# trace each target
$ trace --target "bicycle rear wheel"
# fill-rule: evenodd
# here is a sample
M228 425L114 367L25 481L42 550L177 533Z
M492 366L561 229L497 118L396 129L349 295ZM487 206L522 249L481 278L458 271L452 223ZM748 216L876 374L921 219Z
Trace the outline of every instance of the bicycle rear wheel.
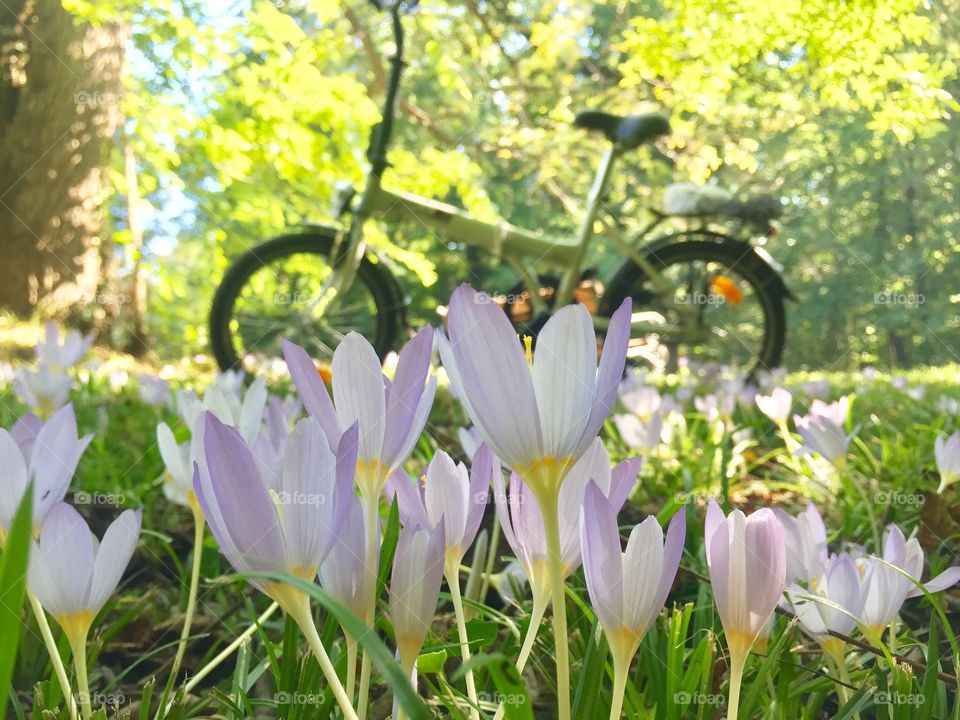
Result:
M335 239L333 232L314 230L274 238L244 253L231 264L215 294L210 315L211 344L216 360L222 369L241 368L249 372L261 371L282 358L280 339L284 338L302 346L319 362L329 362L336 347L348 332L357 331L369 340L381 358L397 346L404 324L404 300L398 284L387 268L368 255L362 260L353 284L326 314L317 313L315 302L332 271L331 255Z
M681 366L723 366L738 374L750 375L758 370L774 368L780 364L786 336L785 288L774 270L760 260L748 245L718 236L689 234L677 236L672 242L650 250L646 256L664 279L671 291L657 294L650 277L633 262L621 268L608 286L606 306L611 312L625 296L633 298L636 329L631 338L628 356L633 364L651 364L662 369L675 370Z

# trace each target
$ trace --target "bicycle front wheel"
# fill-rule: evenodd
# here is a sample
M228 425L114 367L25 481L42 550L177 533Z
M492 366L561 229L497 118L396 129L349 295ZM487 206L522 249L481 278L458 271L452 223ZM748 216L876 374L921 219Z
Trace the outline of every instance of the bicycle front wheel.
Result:
M651 277L634 263L626 264L615 276L608 289L608 302L610 306L626 297L633 298L634 326L628 353L633 364L650 364L673 372L681 366L721 366L739 374L753 374L756 370L773 368L779 365L786 338L785 290L777 273L761 260L748 245L712 235L680 235L674 241L651 250L646 256L664 282L665 290L658 292Z
M404 324L404 301L398 285L388 269L368 256L362 260L355 279L349 289L322 313L318 309L318 299L333 270L331 256L335 239L333 232L311 231L280 236L255 247L237 258L228 269L214 297L210 317L211 345L220 369L239 368L252 373L267 369L282 356L281 339L285 338L305 348L313 358L323 363L329 362L336 347L347 333L355 330L369 340L381 358L397 346Z

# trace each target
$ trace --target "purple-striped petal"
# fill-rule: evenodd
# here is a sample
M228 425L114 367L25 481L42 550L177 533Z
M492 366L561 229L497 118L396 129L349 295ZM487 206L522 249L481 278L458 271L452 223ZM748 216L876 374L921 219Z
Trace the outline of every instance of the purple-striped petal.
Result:
M209 485L201 490L208 496L204 508L216 506L221 532L230 538L228 546L238 554L231 560L240 572L288 570L284 538L275 507L265 485L257 472L254 458L237 430L224 424L209 411L205 415L204 442L205 454L209 472Z
M392 386L388 394L386 410L386 427L382 452L384 459L391 468L406 460L406 456L401 454L408 445L408 440L411 435L418 437L422 428L413 422L417 416L430 368L430 362L433 346L433 328L428 325L421 329L414 338L407 343L400 352Z
M631 330L632 308L632 300L627 297L613 315L608 326L598 367L595 386L595 394L590 413L580 445L583 449L599 432L616 400L618 388L622 377Z
M341 435L341 427L330 396L313 360L302 347L283 339L281 342L285 361L301 401L309 414L318 420L331 446L335 446Z
M28 470L19 446L11 435L5 429L0 429L0 467L3 471L0 475L0 528L8 528L24 495L28 479Z
M440 342L441 357L452 379L456 375L456 386L461 398L468 398L467 409L484 438L498 456L513 467L523 467L543 455L543 443L533 382L518 338L507 317L497 305L468 286L461 286L452 294L448 321L450 335L449 344Z
M404 525L418 525L422 527L428 527L432 526L424 504L423 489L419 482L413 482L402 468L398 468L387 479L384 489L386 495L391 504L396 497L400 515Z
M347 335L334 352L332 367L334 401L341 424L345 426L359 420L359 459L366 462L380 458L383 446L386 418L386 388L379 358L369 342L356 332L352 332Z
M142 511L139 509L123 511L107 529L96 551L88 606L95 614L104 605L116 588L135 550L141 529Z
M623 597L623 572L620 541L615 512L597 485L591 482L586 491L583 508L579 523L583 557L584 572L591 603L604 629L612 632L622 626L624 618Z
M89 598L94 568L94 546L93 537L84 519L73 507L63 502L57 502L47 515L35 552L30 555L29 582L31 588L45 609L53 615L67 617L89 609Z
M669 524L663 550L663 556L662 571L655 603L658 612L664 605L677 573L682 556L685 539L686 521L684 508L682 506L674 515Z
M596 338L590 316L585 306L571 305L560 309L549 319L537 338L532 374L545 455L559 458L571 455L580 441L590 414L596 390Z

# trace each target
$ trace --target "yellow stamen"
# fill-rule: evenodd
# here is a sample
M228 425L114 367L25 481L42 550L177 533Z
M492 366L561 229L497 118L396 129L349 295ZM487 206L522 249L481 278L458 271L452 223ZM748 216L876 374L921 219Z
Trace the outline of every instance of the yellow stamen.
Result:
M525 348L525 354L528 366L532 367L533 363L533 340L532 336L523 336L523 341Z

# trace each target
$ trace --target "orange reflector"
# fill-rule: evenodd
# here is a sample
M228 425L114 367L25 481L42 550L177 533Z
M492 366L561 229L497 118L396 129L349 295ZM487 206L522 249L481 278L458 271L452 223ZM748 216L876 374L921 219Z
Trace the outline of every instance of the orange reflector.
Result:
M331 370L328 366L324 365L318 368L318 373L325 384L328 385L332 382L332 374Z
M728 302L735 305L742 303L744 297L743 293L735 281L723 275L717 275L712 278L710 284L713 291L724 298Z

